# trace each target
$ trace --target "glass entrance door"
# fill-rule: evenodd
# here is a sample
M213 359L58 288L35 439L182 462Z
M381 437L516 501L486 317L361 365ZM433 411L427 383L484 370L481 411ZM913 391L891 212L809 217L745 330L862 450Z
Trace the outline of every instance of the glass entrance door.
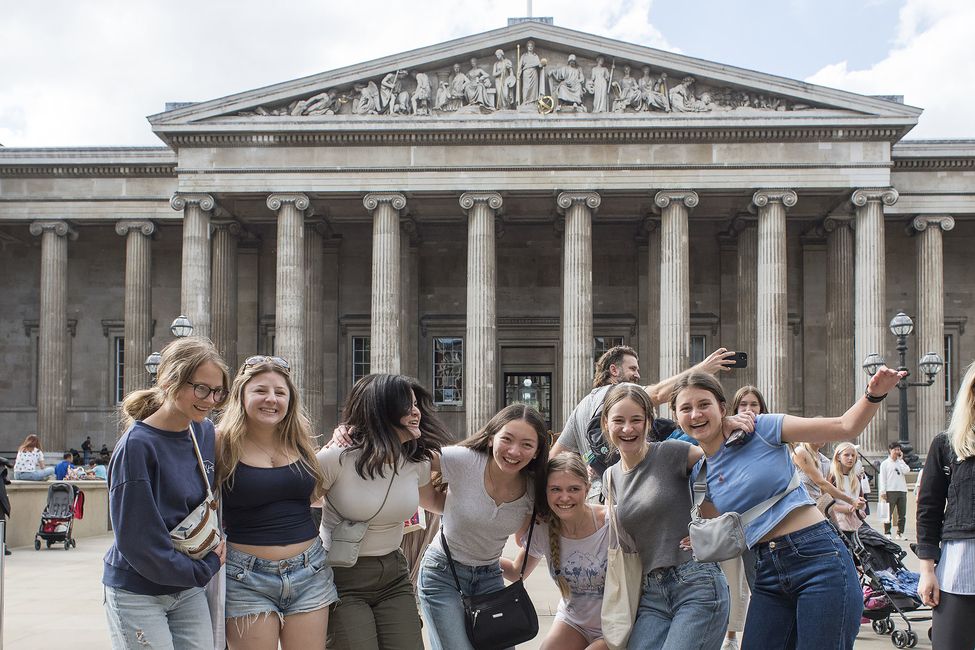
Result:
M550 430L552 425L551 402L552 398L551 387L551 373L526 374L522 373L505 373L504 377L505 383L505 406L515 403L523 403L534 408L539 411L546 423L546 428Z

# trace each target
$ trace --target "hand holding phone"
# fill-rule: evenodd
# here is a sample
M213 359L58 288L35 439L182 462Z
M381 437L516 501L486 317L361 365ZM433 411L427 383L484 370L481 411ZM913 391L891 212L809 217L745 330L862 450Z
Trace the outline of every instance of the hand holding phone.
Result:
M732 361L732 363L727 367L732 368L747 368L748 356L746 352L739 351L735 352Z

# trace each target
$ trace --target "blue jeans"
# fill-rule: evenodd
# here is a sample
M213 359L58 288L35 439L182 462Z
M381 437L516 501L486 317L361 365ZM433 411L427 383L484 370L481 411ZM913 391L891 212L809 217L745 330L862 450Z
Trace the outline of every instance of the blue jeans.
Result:
M46 467L46 468L28 471L14 471L14 480L22 480L43 481L55 474L55 468L51 467Z
M835 649L852 649L859 629L863 605L861 589L851 555L829 522L822 522L759 545L754 549L756 557L756 583L752 595L742 641L742 647L758 648Z
M689 561L681 565L652 571L646 575L637 614L628 645L629 650L718 650L722 645L727 627L730 603L727 581L717 564Z
M466 633L464 608L445 554L439 548L429 547L422 558L417 588L429 640L433 650L473 650ZM505 587L499 562L484 566L468 566L455 561L454 566L463 593L469 596L489 593Z
M138 594L125 590L105 586L105 604L113 650L214 650L213 631L205 590L201 587L195 587L172 594L155 596Z

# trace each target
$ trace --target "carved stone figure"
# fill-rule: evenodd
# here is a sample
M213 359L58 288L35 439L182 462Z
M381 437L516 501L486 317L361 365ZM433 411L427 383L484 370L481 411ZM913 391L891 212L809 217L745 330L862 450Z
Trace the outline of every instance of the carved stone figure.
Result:
M658 80L650 75L650 67L646 66L643 69L643 75L639 81L639 91L641 95L642 105L642 110L658 110L669 112L671 108L667 92L667 74L663 72Z
M604 66L605 60L603 56L597 56L596 61L596 65L592 68L587 88L588 92L593 95L593 113L601 113L610 111L609 101L611 77L611 72Z
M693 87L695 80L693 77L687 76L679 83L670 88L668 96L671 104L671 110L678 112L698 112L707 110L707 104L701 101L696 98L693 92Z
M616 96L613 102L612 111L619 113L623 112L627 109L639 110L642 99L637 80L631 76L631 69L629 65L623 65L623 77L617 82L613 82L613 86L616 92Z
M459 106L466 98L466 91L467 87L470 83L468 76L464 74L459 63L454 63L453 68L454 76L450 79L449 96L451 100L455 100Z
M521 81L521 85L519 103L524 104L535 102L539 98L540 90L541 68L543 67L540 59L534 50L535 45L533 41L529 41L526 45L526 52L521 55L519 66L519 74Z
M439 85L436 94L434 104L434 109L442 111L447 111L451 110L449 107L451 102L450 95L450 84L446 81L442 81Z
M356 84L353 89L359 94L353 104L353 113L363 115L374 115L379 113L381 108L379 90L374 81L370 81L365 84Z
M512 63L509 59L505 58L503 50L499 49L495 53L496 60L494 64L492 72L494 81L496 109L506 109L510 107L513 102L512 91L516 84L516 79L513 69Z
M430 115L430 104L432 97L432 90L428 75L418 71L414 73L416 84L416 88L410 99L412 111L413 115Z
M465 89L465 96L468 104L475 105L485 106L489 108L493 108L493 103L487 89L492 87L492 77L485 71L478 66L476 58L470 59L471 68L467 75L468 83Z
M408 75L407 71L403 70L398 70L385 75L381 83L380 92L380 108L381 112L386 114L403 113L407 113L410 105L410 100L409 93L403 90L402 79Z
M555 85L555 94L560 106L566 103L582 113L586 110L583 104L583 99L585 92L585 79L584 74L577 64L575 54L570 54L566 65L559 67L549 73Z
M322 115L333 115L335 111L335 105L338 97L332 95L330 91L325 91L304 100L300 100L293 102L290 106L290 115L295 116L305 115L309 116Z

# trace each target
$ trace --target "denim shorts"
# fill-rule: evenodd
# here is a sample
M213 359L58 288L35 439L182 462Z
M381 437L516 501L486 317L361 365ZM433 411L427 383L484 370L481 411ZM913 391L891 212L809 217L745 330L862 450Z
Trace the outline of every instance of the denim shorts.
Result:
M226 554L226 568L227 582L225 615L227 619L270 613L276 613L280 619L290 615L314 611L327 607L338 600L331 567L327 563L326 553L320 539L316 538L310 547L301 554L282 560L265 560L228 546Z

